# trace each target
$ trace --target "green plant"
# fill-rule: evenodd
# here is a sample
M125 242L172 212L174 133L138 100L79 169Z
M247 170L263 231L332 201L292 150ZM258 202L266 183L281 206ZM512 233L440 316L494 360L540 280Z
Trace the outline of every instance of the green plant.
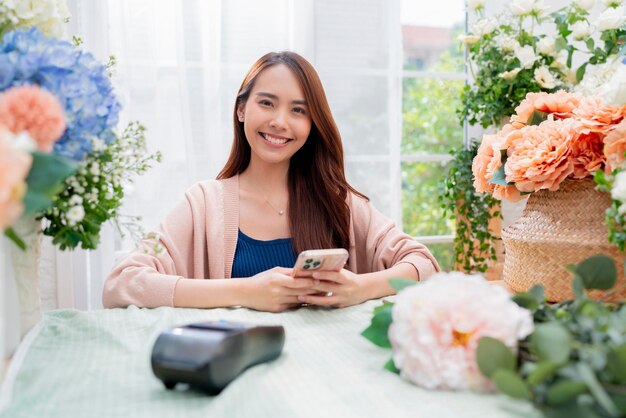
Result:
M597 170L594 175L594 179L597 185L598 190L609 193L612 197L611 201L611 205L606 211L605 216L605 220L609 233L609 242L617 245L620 251L624 252L626 248L626 216L624 203L626 202L626 172L621 167L608 174L601 170Z
M498 237L494 236L489 229L489 221L494 217L501 216L498 207L498 201L488 194L476 192L473 185L472 160L476 156L478 145L472 142L468 150L464 147L451 151L453 159L449 164L447 174L439 198L445 216L455 219L454 257L457 267L466 272L478 271L483 272L487 270L489 260L496 260L496 254L494 244Z
M526 293L519 293L512 298L516 303L532 312L535 325L534 332L519 344L518 354L512 353L502 342L485 336L479 342L477 353L477 363L482 373L493 380L498 390L513 398L529 400L547 417L615 417L626 416L626 306L622 303L608 303L591 299L585 291L594 289L605 290L612 289L616 282L616 268L612 259L601 254L583 261L577 266L569 266L574 276L572 285L576 295L575 299L555 304L546 303L542 286L536 286Z

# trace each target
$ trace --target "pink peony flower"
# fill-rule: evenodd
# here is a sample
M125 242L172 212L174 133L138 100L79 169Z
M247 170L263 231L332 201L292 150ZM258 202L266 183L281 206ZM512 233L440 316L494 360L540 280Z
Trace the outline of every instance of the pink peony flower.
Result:
M7 228L20 216L23 210L23 204L22 200L27 188L25 181L32 163L32 159L31 155L21 150L14 148L12 144L13 140L11 133L0 125L0 230Z
M9 89L0 95L0 123L7 127L12 132L16 134L26 130L36 143L39 151L50 152L54 144L64 133L66 126L62 105L54 95L36 85L26 85Z
M477 151L477 154L472 163L472 170L474 177L474 186L477 191L482 192L486 192L493 193L495 185L489 183L495 173L501 166L501 154L500 150L504 148L502 145L507 134L512 131L515 130L511 124L506 124L501 131L493 135L485 135Z
M515 110L516 114L511 117L511 123L514 123L516 128L520 128L526 125L529 118L535 110L551 114L557 119L567 118L572 116L572 112L578 105L582 97L577 95L560 90L551 94L543 92L539 93L528 93L525 98Z
M624 160L624 154L626 151L626 119L625 119L613 128L604 139L604 155L606 158L607 168L610 172L621 165Z
M602 168L605 163L603 138L601 134L596 132L581 131L577 139L572 142L572 147L571 160L573 164L573 170L572 177L578 179L587 177L597 170Z
M436 274L427 281L407 288L398 294L392 313L393 321L389 331L389 338L392 345L394 363L401 371L402 377L424 388L461 390L465 389L488 390L493 388L492 383L480 373L476 361L476 351L480 337L489 336L497 339L513 350L517 350L518 341L529 335L534 328L531 312L518 306L503 288L490 284L481 276L453 272Z
M561 182L574 171L573 164L570 158L572 153L572 142L579 136L578 132L581 128L581 123L573 119L566 119L562 120L547 120L539 125L527 126L508 135L511 145L507 150L508 158L505 167L505 175L508 182L515 183L515 187L522 192L534 192L541 189L557 190Z
M605 135L614 127L612 125L619 123L624 117L626 106L622 107L613 105L606 105L599 97L589 97L581 100L578 107L574 110L574 114L587 128Z

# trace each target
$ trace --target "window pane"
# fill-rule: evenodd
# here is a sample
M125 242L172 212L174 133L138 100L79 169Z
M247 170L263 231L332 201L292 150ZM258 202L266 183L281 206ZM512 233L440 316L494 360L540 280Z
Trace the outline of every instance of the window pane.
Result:
M438 201L439 188L443 183L445 172L444 165L437 163L402 163L402 192L403 226L404 231L414 236L421 235L445 235L453 233L453 222L443 217L443 212Z
M404 59L404 68L410 70L447 71L463 71L462 61L454 60L454 66L444 70L436 68L442 56L449 55L461 55L455 38L464 31L465 14L464 9L464 0L439 0L435 2L430 2L425 10L424 3L411 0L402 0L402 9L401 13Z
M445 154L451 149L460 146L463 142L463 130L455 111L460 105L460 94L464 82L460 80L444 80L428 78L413 78L403 80L403 125L402 154L408 154L426 152L438 154Z
M382 161L356 162L351 161L345 163L346 176L350 184L359 191L367 196L375 207L386 216L391 217L391 185L389 179L390 163Z
M454 245L451 241L450 243L436 243L427 245L428 249L430 250L437 260L443 272L444 271L454 271Z

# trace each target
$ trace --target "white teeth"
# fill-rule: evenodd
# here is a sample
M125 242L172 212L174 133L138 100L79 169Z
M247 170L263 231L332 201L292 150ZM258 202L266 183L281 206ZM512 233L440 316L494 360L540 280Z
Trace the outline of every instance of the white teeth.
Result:
M273 144L278 144L276 145L284 144L289 140L287 139L281 138L277 138L264 133L261 135L265 138L264 139Z

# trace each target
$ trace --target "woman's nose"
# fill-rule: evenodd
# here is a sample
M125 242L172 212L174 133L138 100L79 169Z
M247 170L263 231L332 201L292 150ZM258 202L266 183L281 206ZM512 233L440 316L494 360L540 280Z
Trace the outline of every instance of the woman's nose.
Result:
M284 129L285 127L285 120L286 120L285 116L282 111L276 111L273 116L269 124L271 128L280 129Z

